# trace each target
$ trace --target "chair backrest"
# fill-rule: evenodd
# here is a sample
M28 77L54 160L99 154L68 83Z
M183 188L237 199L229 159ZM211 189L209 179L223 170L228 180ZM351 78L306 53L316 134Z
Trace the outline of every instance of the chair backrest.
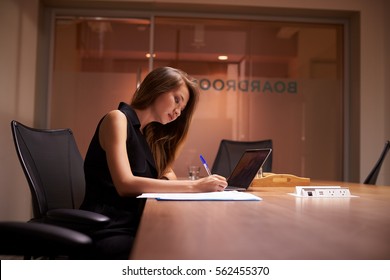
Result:
M227 177L229 177L232 171L238 162L240 158L243 154L245 150L250 149L268 148L272 148L272 141L271 139L255 141L236 141L223 139L220 144L216 157L213 164L211 172L214 174L218 174ZM272 172L272 152L263 166L263 172Z
M381 167L386 155L390 148L390 141L388 140L385 144L384 148L378 160L369 174L366 178L364 182L364 184L368 184L375 185L377 180L378 175L380 171Z
M78 208L81 203L85 193L85 186L83 166L83 160L76 144L72 131L69 129L35 129L24 125L16 121L11 121L11 127L17 154L30 188L33 202L33 206L34 218L42 218L48 210L59 208Z

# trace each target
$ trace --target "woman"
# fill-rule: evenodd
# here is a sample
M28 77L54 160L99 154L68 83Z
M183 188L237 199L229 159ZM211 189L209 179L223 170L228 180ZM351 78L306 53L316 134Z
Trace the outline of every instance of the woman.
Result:
M173 163L179 149L187 135L190 123L198 98L199 93L197 85L187 74L180 70L168 67L156 69L149 73L134 94L131 105L121 103L118 109L110 112L102 118L98 125L86 155L84 166L86 181L86 194L81 208L103 214L111 218L110 224L104 229L98 232L93 236L97 248L95 257L102 259L127 259L128 257L145 201L135 197L143 193L150 192L200 192L223 191L227 184L226 179L218 175L213 175L193 181L189 180L177 180L172 168Z

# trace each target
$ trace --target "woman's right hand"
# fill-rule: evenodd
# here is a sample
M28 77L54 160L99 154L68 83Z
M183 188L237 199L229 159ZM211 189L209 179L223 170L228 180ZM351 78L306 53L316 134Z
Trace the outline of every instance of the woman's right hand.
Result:
M224 190L227 186L227 181L225 177L218 175L214 174L209 176L196 180L194 187L196 191L203 192L224 191Z

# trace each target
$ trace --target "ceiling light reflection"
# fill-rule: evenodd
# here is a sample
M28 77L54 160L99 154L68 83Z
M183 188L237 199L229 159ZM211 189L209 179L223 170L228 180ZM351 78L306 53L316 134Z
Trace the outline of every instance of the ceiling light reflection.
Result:
M219 57L218 55L218 60L228 60L228 56L224 55L220 55Z

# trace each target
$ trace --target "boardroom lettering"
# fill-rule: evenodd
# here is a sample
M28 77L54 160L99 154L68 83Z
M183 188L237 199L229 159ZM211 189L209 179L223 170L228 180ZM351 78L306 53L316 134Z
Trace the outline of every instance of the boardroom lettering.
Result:
M203 78L198 80L198 83L201 90L206 91L215 91L219 92L223 91L228 92L234 92L239 91L245 93L275 93L282 94L286 93L291 94L297 94L298 86L296 81L291 81L277 80L273 81L265 80L232 80L214 79L214 80Z

